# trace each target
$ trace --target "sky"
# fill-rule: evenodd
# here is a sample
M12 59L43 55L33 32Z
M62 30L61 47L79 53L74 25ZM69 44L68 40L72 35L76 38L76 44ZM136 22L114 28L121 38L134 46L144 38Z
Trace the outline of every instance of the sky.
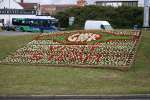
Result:
M37 2L43 4L75 4L77 0L23 0L26 2ZM97 0L85 0L89 3L88 4L94 3L95 1L99 1ZM140 3L143 3L144 0L139 0ZM19 1L21 0L17 0L15 1Z

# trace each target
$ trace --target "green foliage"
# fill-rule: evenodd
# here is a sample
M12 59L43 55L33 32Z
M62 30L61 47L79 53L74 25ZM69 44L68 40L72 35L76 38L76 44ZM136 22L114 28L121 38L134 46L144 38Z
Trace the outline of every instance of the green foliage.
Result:
M131 7L120 7L116 8L112 7L107 7L97 6L91 5L93 6L86 6L82 8L71 8L67 9L63 12L59 12L54 16L59 19L60 25L61 27L65 27L71 29L82 29L86 20L105 20L109 21L114 28L133 28L134 25L137 24L141 26L143 21L143 8ZM70 16L74 16L75 17L75 21L74 25L70 28L68 24L68 20Z

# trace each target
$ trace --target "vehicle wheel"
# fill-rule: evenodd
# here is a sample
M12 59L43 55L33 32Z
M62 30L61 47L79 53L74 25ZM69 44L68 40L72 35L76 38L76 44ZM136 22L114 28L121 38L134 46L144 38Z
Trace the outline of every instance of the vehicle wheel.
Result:
M10 31L9 27L6 27L6 31Z
M22 27L19 29L23 32L25 32L24 28Z

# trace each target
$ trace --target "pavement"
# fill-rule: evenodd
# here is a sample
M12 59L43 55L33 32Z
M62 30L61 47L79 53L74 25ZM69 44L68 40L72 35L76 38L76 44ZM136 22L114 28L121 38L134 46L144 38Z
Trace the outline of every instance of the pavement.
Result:
M1 33L0 31L0 35L6 36L10 36L23 35L31 34L35 34L37 33L26 32L22 32L10 31L2 31Z
M99 95L95 96L43 96L37 95L33 96L35 95L27 96L0 96L0 100L150 100L150 94L143 94L139 95L107 95L97 96Z

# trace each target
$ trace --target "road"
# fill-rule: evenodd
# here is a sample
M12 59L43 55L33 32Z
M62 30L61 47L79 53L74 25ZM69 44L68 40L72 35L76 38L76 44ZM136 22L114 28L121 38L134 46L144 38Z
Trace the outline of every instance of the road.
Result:
M112 95L108 96L106 95L104 96L0 96L0 100L150 100L150 96L149 94L145 95L147 94L143 95L120 95L110 96Z

